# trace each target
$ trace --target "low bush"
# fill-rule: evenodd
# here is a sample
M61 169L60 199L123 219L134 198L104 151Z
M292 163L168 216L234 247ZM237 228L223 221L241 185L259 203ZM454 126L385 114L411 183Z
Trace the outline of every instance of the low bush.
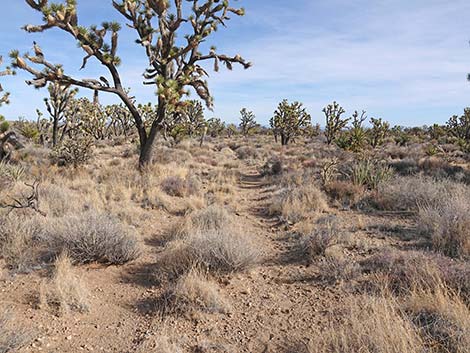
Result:
M99 213L95 211L89 211L79 215L69 215L51 222L43 235L43 241L53 256L57 256L65 251L75 263L80 263L99 262L115 264L122 264L135 259L139 256L139 248L135 231L132 229L123 225L120 221L111 215Z
M66 314L73 311L85 312L89 310L89 306L88 291L83 282L75 272L72 266L72 262L66 253L62 253L56 258L54 265L54 271L51 279L42 283L40 293L40 306L47 309L51 307L55 309L61 314Z
M470 300L470 283L467 278L470 278L470 264L467 262L459 262L437 254L419 251L400 251L388 248L374 255L361 263L362 267L365 272L379 275L380 281L379 285L383 286L385 280L387 288L395 294L405 294L417 288L425 289L429 290L435 288L439 283L444 282L446 286L461 294L462 298Z
M394 300L388 297L373 297L363 296L356 298L351 298L347 304L347 307L338 324L336 316L329 329L313 338L309 347L309 353L355 353L359 352L368 353L418 353L426 351L423 340L414 328L410 321L403 317L401 312Z
M199 190L199 183L194 178L188 177L184 179L179 176L170 176L162 180L160 187L166 193L171 196L179 197L183 197L192 195L196 194Z
M32 339L32 333L24 329L18 329L13 327L12 323L15 321L11 313L7 311L3 311L0 315L0 353L5 353L16 352L30 343Z
M260 255L257 248L246 235L236 228L232 227L221 229L213 229L205 231L198 231L191 234L183 239L178 239L169 243L166 250L162 254L159 261L162 267L171 273L176 275L188 272L194 268L199 268L214 273L230 273L244 271L254 266L259 260Z
M423 205L419 207L418 216L419 227L431 240L433 249L451 257L466 258L470 258L470 202L467 195L455 195L451 198L442 199L440 203L436 204Z
M194 311L219 312L223 313L228 311L229 306L226 300L220 292L216 283L211 280L199 270L193 270L179 278L170 291L169 296L169 301L172 306L171 310L182 313L186 313Z
M51 160L61 166L72 166L76 168L88 162L92 158L93 154L93 140L86 136L76 136L78 137L71 138L64 141L54 149L51 155Z
M352 182L356 185L364 186L370 189L375 190L380 185L378 184L384 183L391 179L393 175L392 169L384 163L379 161L367 160L361 160L354 162L350 169L350 177Z
M175 224L172 228L169 233L171 239L186 237L193 233L214 230L221 230L226 229L232 225L234 221L232 217L223 206L214 204L203 209L195 211L187 216L181 221Z
M334 219L330 218L325 219L320 221L313 231L308 235L301 237L299 241L299 247L301 251L307 258L311 263L315 258L320 256L324 256L327 248L337 243L339 235L338 227Z
M365 193L365 188L361 185L357 185L349 181L337 180L329 183L325 185L325 189L328 195L335 200L339 202L344 206L351 207L357 204L363 197Z
M418 289L412 291L403 304L403 309L413 324L417 327L420 334L425 342L427 347L432 347L432 352L441 352L468 353L470 346L470 310L466 304L453 292L441 284L432 290Z
M469 195L470 191L465 185L447 180L437 181L433 178L416 176L418 177L396 177L387 182L379 184L377 191L373 193L368 201L372 206L382 210L405 211L417 211L419 205L437 205L442 201L448 199L460 194Z
M269 209L269 214L279 216L286 221L295 223L328 210L328 205L324 194L317 188L313 185L302 185L304 186L286 188L280 191L272 200Z

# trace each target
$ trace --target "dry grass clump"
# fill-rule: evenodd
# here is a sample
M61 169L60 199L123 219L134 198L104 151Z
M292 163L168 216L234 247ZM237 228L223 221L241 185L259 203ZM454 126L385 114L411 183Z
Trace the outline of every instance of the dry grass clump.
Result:
M211 273L230 273L244 271L254 266L259 260L260 255L256 246L251 242L250 238L235 227L230 227L222 229L213 229L202 231L197 231L182 239L178 239L169 243L166 250L162 254L160 258L160 265L167 271L174 274L181 274L189 271L194 268L199 268L207 271Z
M359 264L352 260L345 257L344 255L335 253L326 254L325 258L321 259L317 264L320 273L319 276L322 280L331 281L347 282L356 279L361 273L361 268Z
M160 186L162 190L166 193L171 196L178 197L183 197L193 195L198 193L200 186L198 182L197 182L195 178L187 177L184 179L179 176L169 176L162 180Z
M332 324L327 331L313 338L312 342L309 348L309 353L421 353L426 351L422 339L414 328L412 323L405 319L395 301L389 297L372 297L365 296L357 298L351 298L347 305L347 309L339 324Z
M45 182L40 185L40 192L41 210L49 216L55 217L59 217L80 211L83 205L83 195L81 196L63 184L67 181L63 180L60 180L55 183Z
M389 249L385 249L366 260L361 263L365 272L377 274L380 281L379 286L383 286L385 280L388 289L395 294L406 294L417 288L426 289L433 289L442 282L453 290L461 295L463 299L470 299L470 265L466 262L457 262L446 257L435 254L417 251L400 251Z
M436 205L440 203L444 200L452 198L456 195L462 194L469 195L469 190L465 185L446 180L442 180L438 181L428 177L398 177L384 183L379 184L378 190L372 195L371 202L374 207L385 210L408 211L416 211L419 205Z
M418 216L418 220L419 226L422 230L431 240L433 249L446 255L451 257L462 258L470 258L470 202L468 199L468 194L456 194L451 198L442 199L440 203L436 204L425 204L419 207Z
M0 258L3 258L10 269L16 272L28 272L36 265L40 256L41 249L38 243L37 238L41 231L41 226L42 218L34 217L30 219L23 219L12 214L8 217L4 218L0 218Z
M412 289L417 287L426 288L433 288L440 279L441 272L435 261L425 253L416 251L398 251L390 249L386 249L365 260L362 264L366 272L371 272L376 274L380 274L380 279L385 279L387 286L393 293L400 294L408 293Z
M468 353L470 350L470 310L466 304L461 300L457 294L451 291L442 284L438 284L433 290L418 288L412 291L402 306L407 315L416 326L431 352L439 352Z
M80 277L76 274L72 266L72 262L70 258L66 253L62 253L57 258L54 264L54 270L51 279L42 283L40 291L40 307L47 308L53 307L57 309L59 313L66 314L71 311L85 312L89 310L88 291Z
M183 350L178 343L175 342L166 336L162 335L160 335L155 341L155 352L164 353L183 353Z
M52 255L57 255L66 251L74 262L80 263L99 262L115 264L122 264L135 259L139 256L139 248L135 231L121 223L118 219L110 215L93 211L89 211L79 215L71 215L52 221L48 226L42 237Z
M315 259L320 256L324 256L327 248L337 243L339 236L339 231L338 226L334 219L330 217L324 219L319 221L316 226L311 233L300 238L299 243L299 248L302 254L311 262Z
M235 150L235 152L238 158L242 160L251 159L255 160L260 158L260 154L258 150L254 147L250 146L241 146Z
M192 233L205 231L226 229L232 225L234 221L232 217L223 206L214 204L203 209L193 212L187 216L181 221L175 224L170 231L170 239L181 238L187 237Z
M225 313L230 309L227 301L219 291L218 285L209 278L209 277L199 270L195 269L189 272L178 279L169 293L170 299L173 305L172 310L179 312L183 312L202 311L214 313L215 312Z
M23 329L16 329L12 327L12 323L14 319L9 311L3 311L0 315L0 353L4 353L17 352L21 348L27 345L32 339L32 333Z
M269 214L279 216L286 221L295 223L307 218L311 217L328 210L328 205L324 194L315 186L306 184L298 187L291 187L281 190L272 200L269 209Z
M357 204L363 197L365 193L365 189L362 185L358 185L348 181L339 180L335 180L328 183L325 187L327 194L342 205L347 207L351 207Z

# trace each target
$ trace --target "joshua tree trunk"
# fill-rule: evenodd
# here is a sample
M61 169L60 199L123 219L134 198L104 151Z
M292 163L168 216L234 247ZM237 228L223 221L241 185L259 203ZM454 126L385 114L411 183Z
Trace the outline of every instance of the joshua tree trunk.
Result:
M281 134L281 143L283 146L288 145L289 141L289 137L284 134Z
M54 117L53 119L53 123L52 140L52 146L55 147L57 146L58 127L58 122L59 124L57 117Z

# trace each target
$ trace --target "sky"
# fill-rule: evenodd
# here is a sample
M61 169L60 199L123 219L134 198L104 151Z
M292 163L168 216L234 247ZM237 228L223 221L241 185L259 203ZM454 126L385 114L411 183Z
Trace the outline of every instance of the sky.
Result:
M267 124L281 99L303 102L312 117L312 122L323 124L324 118L322 108L336 99L350 115L355 110L367 110L369 117L380 117L396 125L415 126L445 123L451 115L463 113L463 108L470 105L470 84L465 78L470 69L470 23L468 19L470 4L468 0L271 0L232 0L233 5L247 9L244 17L235 16L206 43L214 44L220 53L233 55L240 54L254 65L248 70L239 69L210 72L209 85L215 101L214 110L205 112L207 117L218 117L227 122L237 123L242 106L254 111L260 123ZM91 62L85 70L79 71L83 54L72 38L56 29L37 34L28 34L20 29L24 24L41 24L41 15L32 10L23 0L11 0L1 5L5 14L0 23L0 53L7 62L10 49L18 49L22 52L31 51L33 39L39 43L49 61L64 64L65 72L79 78L95 78L107 73L96 63ZM124 83L141 103L156 102L155 87L142 85L142 74L146 67L146 58L142 48L133 42L136 36L131 29L123 27L118 53L122 60L120 70ZM13 77L2 78L2 86L11 93L11 105L0 107L0 114L12 120L20 116L35 120L37 107L45 112L43 98L48 94L46 89L37 90L26 85L24 81L29 78L24 71ZM78 0L79 23L86 26L114 19L124 23L124 19L112 8L111 0ZM100 100L105 104L118 102L115 97L103 93ZM80 95L91 97L92 93L81 88ZM194 92L190 98L197 98Z

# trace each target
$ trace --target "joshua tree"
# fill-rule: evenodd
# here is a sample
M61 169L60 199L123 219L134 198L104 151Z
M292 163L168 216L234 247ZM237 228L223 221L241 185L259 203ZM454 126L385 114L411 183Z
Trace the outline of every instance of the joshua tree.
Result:
M11 53L14 65L32 74L33 79L26 82L39 88L45 86L49 82L57 82L64 85L74 85L95 91L111 93L117 95L129 110L135 122L140 142L140 156L139 163L141 168L150 162L152 150L157 134L161 130L168 110L180 108L182 97L188 94L191 87L210 109L213 103L206 80L207 73L202 64L208 60L213 61L215 71L218 71L220 62L230 70L234 64L239 64L248 69L251 65L238 54L232 57L217 53L215 47L211 47L206 53L202 53L201 46L220 25L225 26L230 14L242 16L245 10L230 6L230 0L192 0L190 6L183 6L183 0L112 0L113 7L127 20L128 26L136 31L138 36L137 43L143 47L148 60L148 66L144 74L145 84L157 86L158 109L149 129L145 127L144 120L134 100L124 88L118 67L121 61L117 54L119 32L122 26L116 22L105 22L100 26L83 27L78 24L77 7L77 0L66 0L65 4L49 3L49 0L25 0L29 6L43 15L44 24L38 25L27 25L23 28L29 32L43 32L52 28L57 28L69 34L86 53L81 67L84 68L90 58L94 58L109 72L110 78L101 76L97 79L80 79L65 74L62 65L57 65L47 61L40 47L34 43L34 55L20 56L16 50Z
M337 138L344 127L346 127L350 118L344 119L341 118L341 115L345 113L345 110L336 102L334 102L323 109L326 119L325 134L328 144L330 144Z
M303 133L303 130L311 124L311 117L307 112L302 103L296 102L289 104L287 100L283 100L278 106L277 110L274 112L274 116L270 120L270 125L274 133L277 142L277 136L280 135L282 145L286 145L297 136Z
M238 133L238 130L236 125L232 123L231 123L227 125L226 129L227 137L229 137L230 138Z
M64 119L67 106L76 94L78 91L78 89L70 89L69 86L64 86L57 82L53 82L48 85L49 97L44 99L48 113L49 113L52 123L52 146L54 147L58 144L58 139L59 125Z
M366 111L363 110L361 114L359 115L358 111L355 111L351 117L352 121L352 127L350 128L349 135L350 140L349 147L353 152L359 152L363 149L366 142L366 131L363 126L364 121L367 119Z
M9 130L9 124L6 120L3 115L0 115L0 134L4 133Z
M436 123L434 124L428 128L428 132L431 139L434 140L438 141L442 138L446 136L446 132L445 127L442 126Z
M244 137L248 136L251 132L252 131L256 128L257 124L255 120L255 115L252 111L248 111L245 107L240 112L241 115L240 122L239 126L240 130Z
M375 148L381 145L385 142L385 139L389 133L390 129L390 125L388 122L384 121L380 118L379 119L371 118L370 121L372 125L372 127L370 130L370 145L374 148Z
M186 128L186 132L191 138L195 135L199 135L206 125L204 117L204 112L202 104L198 101L195 100L185 101L185 106L181 110L182 119Z
M465 108L462 116L455 115L451 117L447 123L447 128L450 134L456 138L470 142L470 108Z
M7 91L5 94L2 86L0 83L0 106L3 104L8 104L9 102L9 94ZM13 75L14 73L8 66L5 70L1 71L0 72L0 77L6 76L9 75ZM3 61L3 59L0 55L0 65L2 65Z
M207 133L212 137L216 137L221 135L225 129L225 125L221 120L220 118L212 118L207 121Z
M112 134L115 136L129 136L133 127L133 122L132 117L128 109L121 104L113 104L105 107L105 114L109 120L108 125L108 131L107 135L109 136Z

